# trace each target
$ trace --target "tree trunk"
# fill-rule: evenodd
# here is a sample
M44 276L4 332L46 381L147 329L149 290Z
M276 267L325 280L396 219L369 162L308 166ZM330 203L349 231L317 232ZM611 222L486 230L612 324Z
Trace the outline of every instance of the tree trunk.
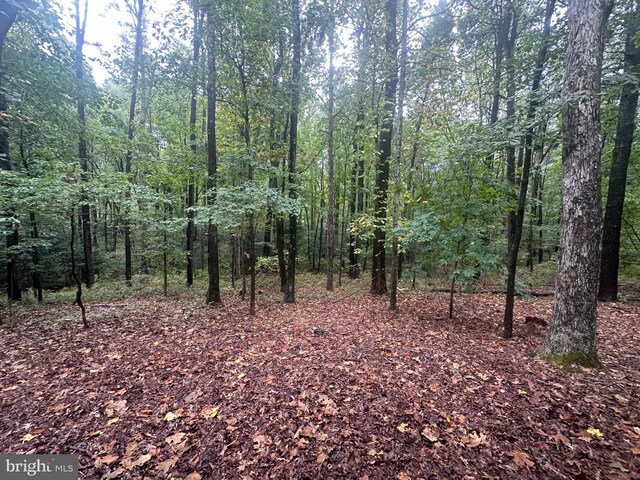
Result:
M580 364L584 366L599 366L596 342L597 324L597 289L602 227L601 218L600 163L602 147L602 134L600 126L600 102L601 76L604 36L609 7L606 0L570 0L568 6L568 22L569 34L563 96L566 103L563 112L563 195L560 257L556 284L552 322L539 355L560 364Z
M527 113L527 129L524 141L524 157L522 179L521 177L517 212L511 222L513 229L509 244L508 257L508 270L506 302L503 326L503 338L509 338L513 337L513 312L515 293L515 281L518 255L522 234L530 169L532 156L533 124L539 103L537 97L547 53L550 31L550 24L556 0L548 0L546 6L542 44L538 53L532 81L531 96Z
M292 86L289 141L288 170L289 198L295 201L297 197L296 161L297 155L298 117L300 100L301 76L301 42L300 19L300 9L299 0L292 0L291 5L292 9L293 35ZM297 214L292 212L289 216L289 237L287 282L284 301L288 303L295 303L295 289L297 242Z
M80 166L82 171L81 177L83 185L81 192L81 206L80 211L85 271L85 283L89 289L95 281L95 270L92 252L91 219L91 210L86 185L89 179L86 134L85 98L84 71L84 58L83 51L88 11L88 0L84 4L84 15L81 19L81 14L79 0L75 0L75 34L76 44L75 49L76 87L78 97L77 102L77 109L80 126L78 149Z
M0 170L12 170L9 145L9 117L7 113L8 107L5 94L5 71L3 61L3 57L4 43L8 32L15 20L19 9L13 1L4 0L0 0L0 40ZM7 251L7 296L10 301L18 300L22 297L16 273L16 260L11 252ZM19 244L18 222L14 221L12 227L12 231L7 235L6 240L7 249ZM6 216L16 218L11 206Z
M207 186L207 202L210 209L214 209L217 192L217 152L216 119L217 83L216 54L214 4L210 1L207 5L207 64L208 68L207 85L207 165L208 169ZM219 254L219 244L217 226L209 219L207 235L208 271L209 282L207 296L207 303L222 304L220 289Z
M191 154L189 164L189 170L187 200L187 219L186 234L187 286L193 285L195 224L194 226L195 186L195 165L197 158L196 125L197 117L197 93L199 61L201 46L201 42L202 14L200 10L199 2L197 0L193 2L193 61L191 75L190 122L189 121L190 135L190 142Z
M136 33L133 70L132 75L132 82L129 113L128 134L128 147L125 158L125 172L130 182L131 181L132 165L132 150L131 145L134 135L134 124L136 107L140 65L142 60L144 0L138 0L135 11L136 23L135 27ZM132 272L132 253L131 230L131 215L128 211L124 229L125 257L125 278L127 285L131 286ZM130 187L126 191L126 199L130 199L131 194ZM130 209L129 204L126 208Z
M396 24L397 12L397 0L386 0L385 11L386 15L385 52L385 62L384 103L383 119L379 135L378 155L376 165L376 182L374 190L374 214L375 224L373 245L371 293L379 295L387 292L385 269L385 232L384 228L386 223L389 170L389 165L393 135L393 127L395 110L396 92L398 81L397 48Z
M627 179L627 174L635 127L634 123L638 101L638 84L627 81L623 86L619 107L615 142L609 180L607 200L604 218L602 250L598 298L603 301L616 301L618 294L618 279L620 244L620 235ZM638 17L640 13L640 2L636 1L636 9L628 18L628 27L626 40L624 69L626 74L638 76L640 72L640 49L633 43L638 31Z
M0 12L3 12L0 16L0 170L11 170L11 164L9 146L9 118L7 114L8 107L5 94L6 89L5 80L5 70L3 60L4 43L7 35L16 18L18 11L18 7L15 1L9 0L0 0Z
M399 195L400 175L400 169L402 157L403 123L403 118L404 100L406 85L407 41L408 0L403 0L402 5L401 38L401 47L399 77L398 100L397 117L396 146L393 176L393 196L392 227L394 230L392 234L392 257L391 270L389 310L393 311L397 309L397 296L398 282L400 274L399 244L397 235L395 232L399 223L400 205Z
M76 286L76 295L74 303L76 305L81 309L81 316L84 327L89 329L89 324L86 317L86 310L82 300L82 285L76 271L75 254L74 244L76 232L75 221L75 212L73 209L70 213L70 223L71 231L70 244L71 266L71 274Z
M334 189L334 104L335 101L334 84L335 69L334 64L335 40L335 15L333 2L331 2L331 9L329 23L329 32L328 36L329 48L328 94L328 127L327 150L328 172L328 182L327 187L328 191L327 212L327 264L326 291L333 291L334 287L334 246L335 242L334 237L335 230L334 219L335 210Z

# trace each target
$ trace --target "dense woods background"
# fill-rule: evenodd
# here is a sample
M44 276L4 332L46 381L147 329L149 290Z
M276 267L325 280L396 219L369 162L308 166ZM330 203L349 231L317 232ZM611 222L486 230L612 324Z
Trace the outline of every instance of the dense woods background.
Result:
M397 287L412 288L438 278L453 292L489 282L506 289L510 296L527 291L529 282L552 283L559 254L562 201L562 146L572 142L563 129L563 112L582 97L562 94L571 81L567 52L578 51L570 38L570 12L589 11L587 7L554 0L461 0L430 2L404 0L176 1L162 18L153 12L155 1L118 0L110 8L127 14L118 49L99 56L111 76L98 86L84 53L87 9L96 8L92 1L2 0L0 78L0 216L8 247L0 251L1 286L13 301L32 294L41 301L45 290L84 285L144 284L149 276L164 277L164 294L170 293L170 279L180 276L187 285L209 280L207 302L221 302L220 289L239 291L254 313L256 274L278 277L286 301L295 302L295 272L308 271L326 275L327 289L357 277L370 277L372 294L391 292L391 308L395 308ZM638 148L632 142L638 92L638 1L629 0L612 3L588 1L602 16L604 52L594 91L602 110L602 185L604 220L604 252L600 274L600 298L616 299L618 280L637 279L640 223ZM583 206L601 219L598 202ZM511 336L508 303L504 335ZM589 260L598 267L597 253Z

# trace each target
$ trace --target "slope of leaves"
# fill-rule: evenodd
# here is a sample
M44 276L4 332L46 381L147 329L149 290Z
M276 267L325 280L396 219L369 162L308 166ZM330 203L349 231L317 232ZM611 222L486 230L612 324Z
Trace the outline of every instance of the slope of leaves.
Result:
M446 294L403 296L398 314L389 314L385 298L350 296L339 290L333 298L310 294L297 305L283 304L263 294L256 319L245 315L247 308L237 297L225 297L225 307L206 307L189 298L151 298L133 302L87 305L93 328L84 331L72 306L25 311L0 331L0 452L78 453L84 478L386 478L409 479L427 478L491 479L638 478L640 470L640 364L637 303L600 306L600 348L603 370L564 371L531 356L542 340L541 332L529 336L522 322L526 314L549 318L551 306L549 297L517 304L518 327L513 341L498 338L503 297L494 295L465 295L457 303L457 318L446 320Z

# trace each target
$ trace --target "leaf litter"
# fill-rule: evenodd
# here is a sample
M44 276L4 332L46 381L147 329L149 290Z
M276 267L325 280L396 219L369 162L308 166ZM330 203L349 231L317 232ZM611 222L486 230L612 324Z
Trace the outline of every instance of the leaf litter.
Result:
M542 342L542 335L529 336L522 321L516 325L516 337L509 342L499 338L503 297L480 294L459 297L454 320L446 319L447 295L403 295L398 312L391 319L385 299L367 295L340 301L317 295L293 305L277 302L264 294L255 319L246 315L247 307L237 297L227 296L223 307L206 307L188 299L147 298L133 301L123 313L121 306L88 306L94 321L90 331L83 330L66 305L20 311L11 325L0 328L0 391L0 451L18 453L78 453L84 478L350 478L623 479L640 478L640 364L639 305L629 301L621 307L600 306L599 347L603 370L561 369L531 356ZM516 302L516 317L550 317L551 299Z

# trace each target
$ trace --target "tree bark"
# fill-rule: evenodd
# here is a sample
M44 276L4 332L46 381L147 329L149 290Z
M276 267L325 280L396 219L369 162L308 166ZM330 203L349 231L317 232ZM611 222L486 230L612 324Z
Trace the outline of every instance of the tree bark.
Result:
M11 164L9 146L9 121L7 113L8 107L5 94L6 85L5 84L5 77L6 73L3 61L4 43L9 30L15 21L19 9L15 1L7 0L0 0L0 12L3 12L0 16L0 170L11 170Z
M380 295L387 292L385 269L385 242L386 236L384 228L386 223L389 171L393 133L393 128L398 77L396 24L398 0L386 0L385 11L386 15L385 52L385 73L383 118L380 130L376 167L376 181L374 191L374 218L375 224L373 245L371 294Z
M400 264L398 235L395 232L399 224L400 202L399 200L400 168L402 157L403 123L403 118L404 100L406 85L407 39L408 0L403 0L402 5L401 38L400 44L401 46L399 78L397 118L397 126L395 147L396 149L393 176L393 196L392 227L394 230L392 234L392 254L389 309L394 312L397 308L397 297L398 281L400 274Z
M602 147L602 134L600 126L600 99L602 60L605 30L609 7L607 0L570 0L568 4L568 20L569 36L563 94L565 105L563 113L563 195L560 255L551 325L539 355L560 364L578 364L591 367L599 365L596 342L597 326L597 288L602 226L601 217L600 162Z
M288 170L289 198L295 201L297 197L296 161L297 155L298 117L300 100L301 76L301 42L300 19L300 9L299 0L292 0L291 7L293 34L292 86L289 141ZM295 289L297 242L297 214L292 212L289 216L289 237L287 281L284 302L289 303L295 303Z
M327 263L326 290L333 291L334 287L334 235L335 231L334 218L335 211L334 188L334 110L335 97L334 86L335 69L334 64L335 42L335 15L333 2L331 2L331 10L330 14L328 39L329 45L328 98L328 127L327 150L328 172L328 182L327 187L328 191L327 212L327 243L326 247Z
M83 185L81 192L81 204L80 211L85 269L85 284L89 289L95 281L95 269L92 251L92 231L91 210L86 185L89 179L87 151L84 76L84 58L83 51L88 11L88 0L84 4L84 15L81 19L81 14L79 0L74 0L75 10L75 63L77 88L77 109L80 126L78 149L79 160L82 173L81 177Z
M207 65L208 69L207 84L207 165L208 169L207 186L207 202L210 209L214 209L217 192L217 152L216 119L217 83L216 53L215 22L214 2L208 2L207 7ZM208 271L209 282L207 296L207 303L218 304L222 303L220 288L219 255L219 245L217 225L209 219L207 235Z
M531 89L531 98L529 102L527 114L527 129L524 140L524 156L522 177L520 181L520 189L517 212L510 220L512 227L510 233L507 266L508 271L506 303L503 325L503 338L509 338L513 337L513 312L515 292L515 281L518 255L522 234L530 170L533 150L532 145L534 127L533 124L539 104L537 97L547 53L550 31L550 24L556 0L548 0L546 7L542 43L536 60Z
M132 82L129 113L128 132L127 130L128 145L125 160L125 172L131 182L132 164L132 143L134 135L134 125L139 77L140 64L142 59L143 39L143 26L144 0L138 0L135 11L136 23L135 27L136 33L136 37L134 51L134 61L132 75ZM127 285L131 286L132 274L132 252L131 229L131 215L128 211L124 229L125 257L125 278ZM131 194L130 187L126 192L126 197L129 201ZM126 208L130 209L129 204Z
M194 220L195 216L194 212L195 200L195 165L197 158L196 123L197 119L197 96L198 74L201 45L202 14L199 7L199 3L197 0L193 2L193 60L191 74L190 120L189 124L190 132L190 142L191 154L189 164L189 173L187 191L187 224L185 234L186 234L187 286L193 286L193 280L194 260L193 262L194 250L195 227Z
M638 83L627 81L623 86L620 100L613 157L610 172L607 200L604 218L602 250L598 296L600 301L616 301L618 296L618 279L620 244L620 236L629 162L635 127L635 118L638 101ZM632 74L637 78L640 71L640 49L634 44L634 39L638 32L638 22L640 14L640 2L636 1L635 10L628 18L628 27L626 40L624 68L625 74Z
M0 170L11 170L12 166L10 154L9 139L9 121L7 112L8 108L5 93L5 71L3 60L4 43L8 32L15 20L19 9L14 1L0 0L0 41ZM20 300L21 296L21 292L16 272L16 260L13 255L9 250L7 256L7 296L10 301ZM6 244L8 249L19 244L19 232L18 228L19 224L11 205L6 215L13 218L11 231L6 238Z

